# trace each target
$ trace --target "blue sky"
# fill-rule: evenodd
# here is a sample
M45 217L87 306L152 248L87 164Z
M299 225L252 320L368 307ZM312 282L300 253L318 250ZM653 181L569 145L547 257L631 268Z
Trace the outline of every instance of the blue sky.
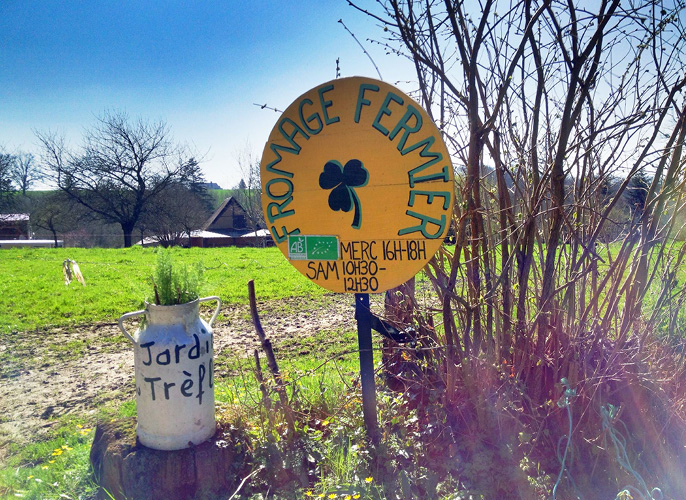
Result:
M355 41L337 20L342 19L369 51L388 83L414 78L397 57L385 56L382 47L368 43L367 38L379 39L384 34L374 21L347 5L346 0L200 1L112 1L0 0L0 146L9 151L39 152L33 130L58 132L73 146L79 145L83 132L106 110L126 112L130 117L166 121L175 140L192 146L206 160L203 164L206 178L228 188L236 185L241 176L235 162L239 153L249 148L258 158L278 115L253 105L260 102L283 110L303 92L336 76L336 58L340 58L341 76L359 75L377 77L376 70Z

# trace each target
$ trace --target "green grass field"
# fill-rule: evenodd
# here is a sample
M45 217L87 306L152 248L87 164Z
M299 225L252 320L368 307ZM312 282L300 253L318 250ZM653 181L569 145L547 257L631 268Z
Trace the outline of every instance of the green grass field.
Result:
M127 249L89 249L71 248L49 249L8 249L0 251L0 334L16 331L20 332L48 327L114 321L124 313L142 308L145 300L152 295L151 278L156 260L156 249L135 247ZM217 295L227 304L240 304L248 302L247 282L254 278L258 300L270 300L284 297L321 294L325 292L296 271L276 248L231 248L203 249L199 248L171 250L173 261L179 264L201 263L204 268L206 281L201 296ZM75 281L65 287L61 263L68 258L77 262L86 280L86 287Z
M124 313L143 308L143 300L152 296L151 278L157 255L153 248L110 249L13 249L0 251L0 342L22 338L21 332L37 330L32 338L42 337L44 328L113 322ZM339 498L387 498L374 491L377 479L364 456L359 387L355 382L359 366L355 331L340 330L333 331L313 329L310 335L283 340L277 347L277 358L292 399L299 406L298 429L317 460L319 475L315 484L300 492L303 496ZM8 443L6 456L0 458L0 498L92 498L96 488L90 469L88 454L97 421L136 415L133 390L120 396L112 398L92 412L50 417L53 426L48 436L38 439L29 436L24 443ZM215 249L172 249L174 263L185 264L200 262L205 270L206 285L201 295L219 295L226 305L248 303L247 282L254 278L258 300L267 302L288 297L322 297L320 306L330 300L323 290L298 273L276 248L260 249L219 248ZM227 349L216 355L217 374L215 396L225 422L246 429L256 452L256 464L261 454L274 448L273 440L279 436L269 430L268 417L260 403L261 395L253 373L254 361L249 356ZM398 423L395 394L380 389L378 396L379 421L389 429ZM85 287L75 282L65 287L61 263L69 257L79 264L86 281ZM80 341L51 345L61 360L69 361L82 356L87 346ZM416 438L396 442L393 453L400 450L411 456L421 456L423 443L418 433ZM5 358L20 367L43 362L8 349ZM459 484L446 483L450 488L435 498L454 498ZM646 297L645 306L648 310L656 299L654 293ZM428 289L426 278L419 274L419 289ZM683 282L686 269L678 269L679 283ZM555 477L540 475L539 479L552 483ZM431 478L420 476L416 481L431 483ZM656 289L660 284L659 277L653 284ZM277 307L288 307L288 303L280 303ZM610 248L615 256L617 247Z
M78 248L42 249L2 249L0 256L0 334L54 327L116 321L122 314L143 308L144 301L152 295L151 278L156 261L156 249L134 247L127 249L86 249ZM172 259L179 264L201 263L205 271L205 285L201 292L203 296L218 295L226 305L248 303L247 281L254 279L258 300L270 300L294 296L319 295L326 292L300 274L290 265L277 248L229 248L196 249L171 249ZM85 288L76 281L65 287L61 264L67 257L77 262L86 280ZM659 276L651 285L657 292L647 294L644 306L649 310L654 304L660 284ZM680 284L686 278L686 269L679 269L677 279ZM618 248L617 243L610 248L615 256ZM601 272L608 265L600 263Z
M116 321L123 313L142 308L152 292L151 277L157 258L155 248L112 249L68 249L13 249L0 252L0 341L14 332L13 339L21 338L23 332L61 326L66 327ZM46 438L34 439L29 436L22 442L3 442L4 437L0 432L0 444L6 447L7 456L0 457L0 498L92 498L96 488L91 472L88 455L97 421L136 415L134 392L124 393L87 414L72 413L50 419L53 427ZM254 279L258 301L267 302L293 296L323 297L325 290L313 284L294 269L276 248L259 249L220 248L216 249L172 249L171 254L175 264L202 263L206 284L200 295L219 295L226 306L248 303L247 281ZM324 418L336 412L337 406L351 397L347 392L359 366L355 350L357 337L353 331L315 331L311 338L293 338L278 346L277 355L282 373L292 392L297 387L299 401L309 401ZM255 439L259 442L267 437L266 415L260 410L260 392L252 372L255 362L239 353L227 350L216 356L223 375L216 378L215 397L218 404L241 414L247 428L257 429ZM75 281L65 286L61 264L68 258L77 261L86 281L86 287ZM80 340L51 346L50 350L60 350L59 360L66 362L83 355L84 345ZM15 364L28 368L37 361L29 355L26 359L17 359Z

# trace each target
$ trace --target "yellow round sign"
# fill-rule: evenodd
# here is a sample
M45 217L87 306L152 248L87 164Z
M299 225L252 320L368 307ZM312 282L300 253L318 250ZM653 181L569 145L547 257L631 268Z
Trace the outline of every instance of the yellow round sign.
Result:
M267 225L277 246L299 271L317 284L335 292L364 293L382 292L402 284L419 272L441 245L450 225L454 192L453 169L447 149L437 128L423 109L415 101L393 86L374 79L354 77L331 81L306 92L288 107L278 120L264 149L261 164L262 204Z

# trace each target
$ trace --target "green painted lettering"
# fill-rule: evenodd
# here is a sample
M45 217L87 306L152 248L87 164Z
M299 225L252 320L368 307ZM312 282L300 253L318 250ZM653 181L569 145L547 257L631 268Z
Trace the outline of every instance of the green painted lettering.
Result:
M408 104L407 109L404 115L389 135L389 140L394 140L395 136L402 130L404 131L398 143L397 147L398 151L402 151L410 134L419 131L422 126L422 118L420 112L412 105ZM414 118L414 125L410 126L409 122L411 118Z
M414 187L416 183L426 182L434 180L441 180L444 182L449 182L449 165L445 165L441 171L423 176L417 177L415 174L423 170L435 162L433 161L425 164L416 168L411 170L409 173L410 182L409 183L410 187Z
M442 179L445 183L449 181L449 165L444 166L440 173L436 173L421 177L416 177L417 174L439 162L443 159L442 153L438 152L434 152L430 150L436 141L433 135L426 138L412 145L402 149L400 152L403 156L421 147L419 156L425 158L431 158L427 162L413 169L408 172L409 178L409 183L410 187L414 187L415 183L420 182L426 182L430 180Z
M364 94L367 90L375 92L378 92L380 88L378 85L370 84L361 84L359 90L354 119L355 123L359 123L360 119L362 106L371 106L371 101L365 98Z
M276 156L276 158L269 163L266 168L267 171L273 173L283 175L289 178L293 178L293 173L283 170L275 168L275 165L279 163L283 159L279 151L284 151L289 153L298 154L298 152L290 148L273 143L271 143L269 147Z
M436 239L440 237L446 226L447 220L445 215L441 215L440 219L437 219L430 216L417 213L413 211L407 210L406 214L417 219L421 222L416 226L408 227L398 231L399 236L419 231L428 239ZM435 232L430 232L428 228L429 224L437 228Z
M400 105L403 105L404 101L401 97L391 92L389 92L386 96L372 124L372 126L382 133L382 134L387 136L389 132L385 127L381 125L380 121L383 116L386 115L390 116L391 112L388 106L392 100Z
M276 200L282 200L287 198L291 196L293 192L293 184L290 180L282 178L274 178L269 181L265 186L265 190L269 198ZM285 183L285 192L282 194L278 194L278 188L276 193L273 192L274 186L281 183Z
M279 123L278 128L284 138L293 146L293 150L296 155L301 151L301 146L295 142L295 135L300 134L305 140L309 139L309 135L297 124L291 119L286 117L282 119ZM287 124L292 125L293 129L289 132L285 132L284 125Z
M294 209L284 211L284 208L288 206L293 199L292 195L293 191L293 184L290 180L283 178L276 178L270 180L265 186L264 191L270 199L281 201L281 203L272 202L267 205L267 217L271 225L276 219L295 214ZM281 192L277 186L280 184L285 184L285 191Z
M268 204L267 209L267 216L270 224L273 224L277 219L295 214L295 211L292 209L284 211L284 208L288 206L293 199L292 195L284 201L280 203L272 202Z
M411 190L410 192L408 204L410 207L414 206L415 200L415 195L422 195L427 197L427 204L432 205L435 197L438 196L443 198L443 209L448 209L450 205L451 193L447 191L435 191L415 190Z
M322 120L320 116L316 111L306 118L305 119L303 112L304 105L313 105L313 103L310 99L306 98L300 102L299 109L299 113L300 121L310 134L316 135L322 130L323 126ZM310 125L314 122L316 125L314 129Z
M332 101L328 101L324 99L324 94L334 89L333 84L329 84L319 89L318 92L322 109L325 124L329 125L340 121L340 117L337 116L329 117L328 112L328 108L332 106Z

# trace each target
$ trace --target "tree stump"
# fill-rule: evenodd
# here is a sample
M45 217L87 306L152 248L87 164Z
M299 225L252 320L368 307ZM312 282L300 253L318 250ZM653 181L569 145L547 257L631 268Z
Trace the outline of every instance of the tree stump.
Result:
M97 425L90 456L96 480L100 487L98 494L99 499L131 500L174 499L179 500L229 498L247 474L246 448L228 431L220 430L208 441L190 448L174 451L153 450L138 443L135 432L136 418L127 418Z

